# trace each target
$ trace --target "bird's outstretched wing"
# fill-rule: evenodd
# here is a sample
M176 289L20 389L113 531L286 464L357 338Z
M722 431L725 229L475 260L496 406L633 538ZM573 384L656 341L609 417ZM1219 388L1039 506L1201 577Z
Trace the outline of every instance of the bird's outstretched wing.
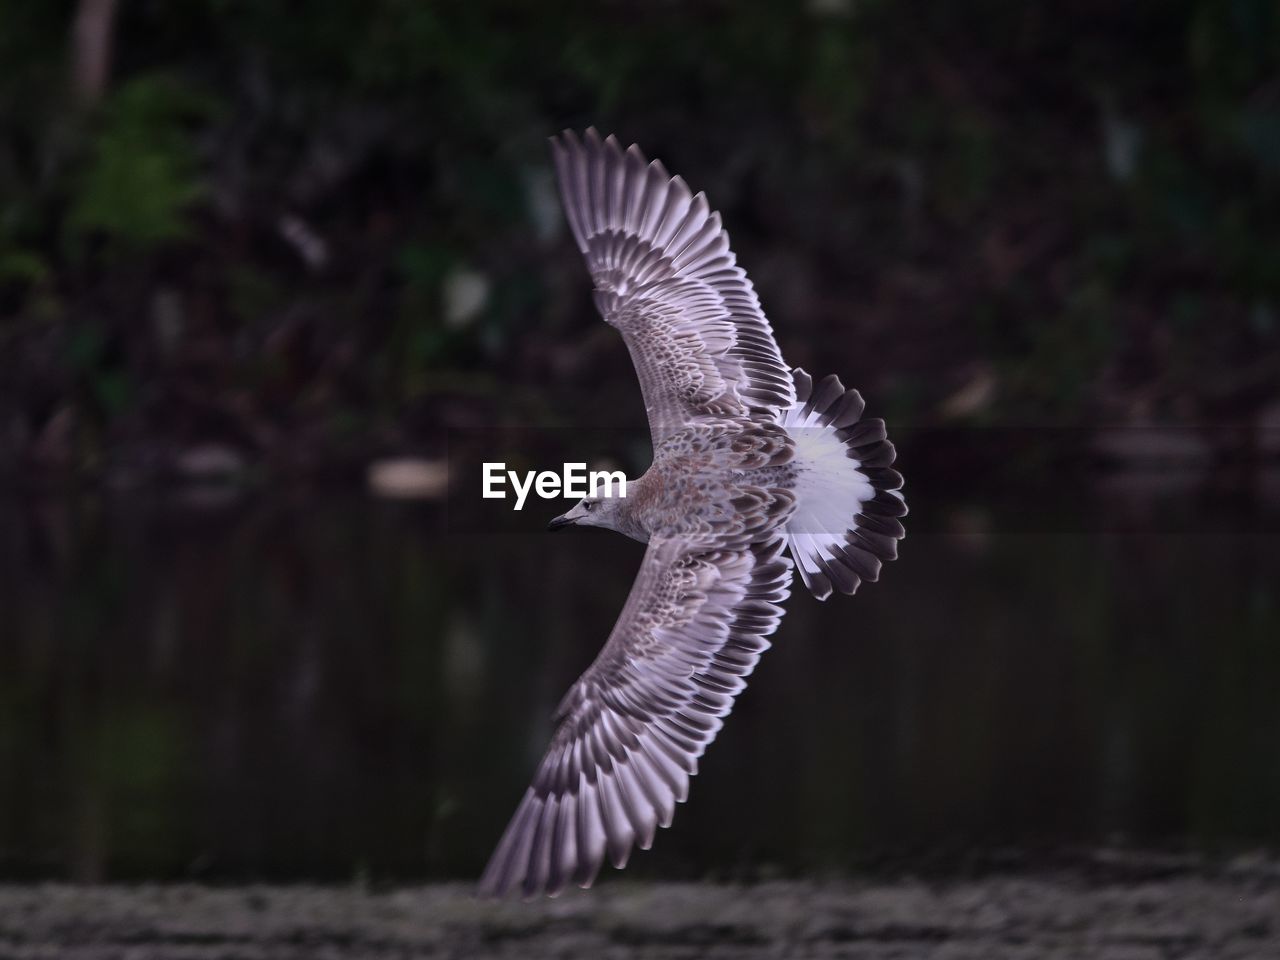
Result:
M782 552L783 541L775 536L768 540L726 539L719 544L663 539L652 540L622 613L599 657L573 686L557 711L558 725L550 747L482 876L479 893L484 896L558 894L570 883L589 887L606 857L621 869L635 844L647 850L658 827L670 825L676 803L684 801L700 755L715 736L782 616L793 564Z
M551 141L562 198L571 230L586 259L596 290L596 302L604 319L621 331L639 378L654 445L690 423L709 418L746 417L775 421L794 401L793 382L749 278L736 263L718 213L711 212L704 193L693 195L680 177L671 177L659 161L649 163L635 144L624 151L613 136L603 140L590 128L581 140L569 130Z

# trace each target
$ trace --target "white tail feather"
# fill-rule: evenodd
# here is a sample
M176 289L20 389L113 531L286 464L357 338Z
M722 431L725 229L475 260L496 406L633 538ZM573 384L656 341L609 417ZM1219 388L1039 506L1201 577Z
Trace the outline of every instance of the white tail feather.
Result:
M851 595L863 579L877 579L881 561L896 557L896 540L903 535L896 518L906 514L899 474L887 466L893 461L893 451L877 421L866 422L864 430L856 428L862 409L862 399L855 389L846 391L835 376L827 377L814 390L811 378L798 367L794 372L797 400L783 415L782 424L795 444L795 509L787 525L787 544L807 586L821 600L829 596L834 588ZM877 532L865 530L858 520L872 507L880 518Z

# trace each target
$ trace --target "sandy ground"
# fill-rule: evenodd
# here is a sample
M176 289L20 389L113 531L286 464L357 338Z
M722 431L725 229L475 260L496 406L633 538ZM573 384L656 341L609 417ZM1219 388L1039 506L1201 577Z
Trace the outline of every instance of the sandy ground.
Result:
M1280 866L1256 865L1202 873L1120 881L1069 876L1010 876L932 883L912 881L816 884L781 882L748 886L608 883L593 891L533 904L477 902L465 886L438 885L373 892L353 888L149 886L140 887L0 886L0 958L80 960L175 958L182 960L336 960L340 958L765 958L935 958L983 960L1073 958L1152 960L1159 958L1280 958Z

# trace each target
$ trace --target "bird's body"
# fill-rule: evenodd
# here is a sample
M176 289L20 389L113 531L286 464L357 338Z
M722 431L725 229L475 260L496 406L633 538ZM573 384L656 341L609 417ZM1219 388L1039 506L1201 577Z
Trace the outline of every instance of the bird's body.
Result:
M759 489L783 497L795 474L790 441L784 431L772 424L757 425L748 421L728 420L692 426L670 436L659 445L650 469L630 484L628 496L617 501L618 525L613 528L644 543L654 536L696 538L723 536L737 531L745 520L733 503Z
M559 704L553 741L481 879L482 894L560 892L569 882L589 886L606 856L620 868L635 845L646 849L687 795L689 780L780 620L796 565L807 588L820 599L877 578L882 560L894 558L906 508L882 420L862 420L862 398L830 376L815 387L806 373L786 367L746 273L737 266L717 214L658 164L589 130L582 141L569 132L552 143L568 220L595 282L597 307L624 338L640 381L654 446L653 465L619 498L588 497L552 524L611 528L648 544L632 590L604 649Z

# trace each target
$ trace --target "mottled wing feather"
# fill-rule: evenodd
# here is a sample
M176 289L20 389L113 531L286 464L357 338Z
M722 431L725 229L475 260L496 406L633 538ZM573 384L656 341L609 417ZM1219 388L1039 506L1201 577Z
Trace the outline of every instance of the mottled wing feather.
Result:
M682 179L670 176L659 161L649 163L635 144L624 151L613 136L603 140L592 129L581 140L568 130L551 144L568 222L593 278L597 305L605 319L622 333L638 375L655 445L688 423L727 416L775 420L794 402L793 383L751 283L736 261L718 214L710 211L704 194L693 195Z
M778 623L789 588L792 566L776 536L763 541L737 535L712 544L660 538L652 540L622 613L601 654L569 691L557 713L558 726L551 745L481 878L480 893L487 896L557 894L571 883L589 887L606 858L621 868L635 845L647 850L657 828L670 825L676 804L685 800L700 755L716 734Z

